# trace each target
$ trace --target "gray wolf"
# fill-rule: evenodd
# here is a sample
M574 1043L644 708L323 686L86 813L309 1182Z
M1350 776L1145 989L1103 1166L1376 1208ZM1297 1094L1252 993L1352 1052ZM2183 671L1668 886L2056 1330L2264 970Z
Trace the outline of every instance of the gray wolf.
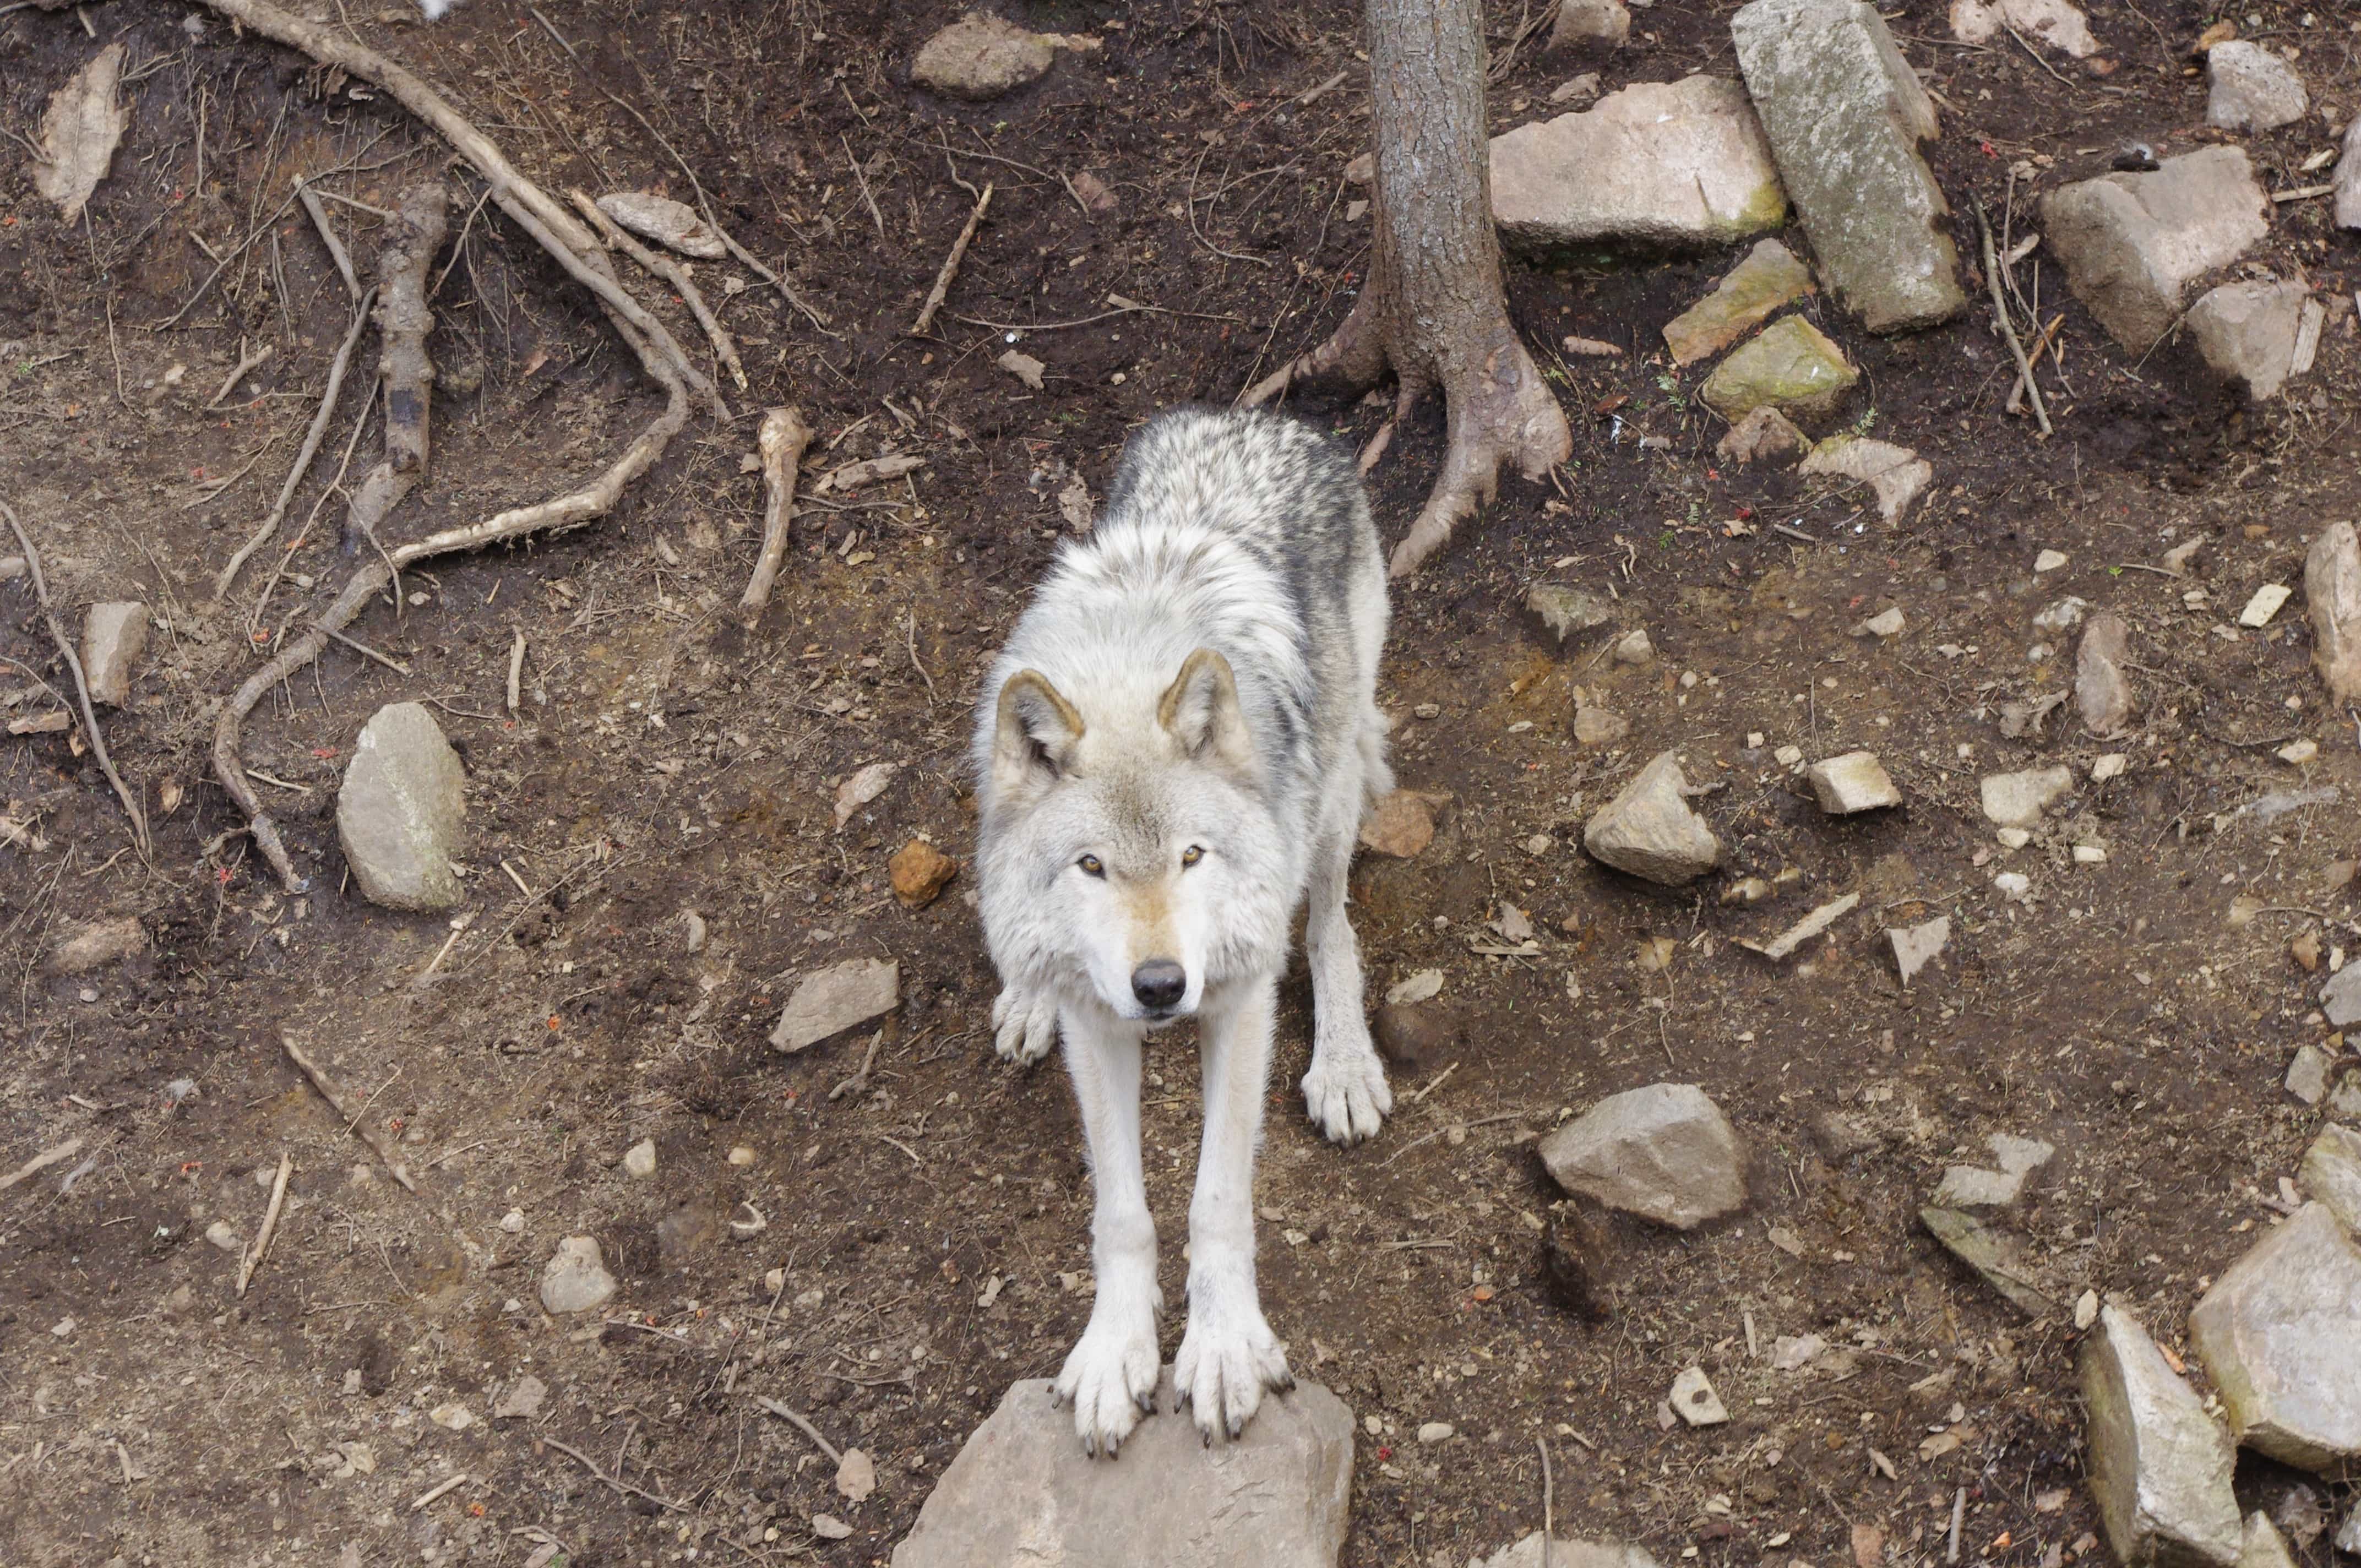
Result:
M1268 413L1182 410L1158 416L1128 441L1094 532L1066 546L984 680L973 750L980 801L979 909L1003 988L994 1014L999 1053L1029 1063L1062 1036L1094 1177L1094 1310L1056 1383L1087 1452L1113 1455L1153 1401L1159 1373L1156 1235L1143 1190L1139 1113L1143 1036L1186 1016L1200 1020L1204 1129L1190 1215L1189 1321L1175 1359L1176 1384L1206 1439L1241 1431L1267 1390L1291 1386L1284 1351L1263 1317L1256 1280L1252 1178L1273 1044L1276 1000L1296 911L1304 905L1315 1017L1312 1061L1301 1085L1311 1119L1334 1141L1349 1145L1375 1135L1393 1102L1364 1015L1363 970L1345 911L1347 869L1367 801L1392 788L1374 683L1389 613L1380 546L1352 459L1307 425Z

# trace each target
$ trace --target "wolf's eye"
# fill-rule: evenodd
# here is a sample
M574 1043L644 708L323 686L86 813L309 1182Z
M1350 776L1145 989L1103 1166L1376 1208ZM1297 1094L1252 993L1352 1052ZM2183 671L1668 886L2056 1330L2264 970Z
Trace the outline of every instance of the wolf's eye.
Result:
M1201 861L1204 854L1203 848L1192 845L1185 850L1181 857L1181 863L1184 869L1193 866Z
M1101 878L1104 877L1104 865L1098 856L1086 854L1078 861L1077 864L1085 873L1093 877Z

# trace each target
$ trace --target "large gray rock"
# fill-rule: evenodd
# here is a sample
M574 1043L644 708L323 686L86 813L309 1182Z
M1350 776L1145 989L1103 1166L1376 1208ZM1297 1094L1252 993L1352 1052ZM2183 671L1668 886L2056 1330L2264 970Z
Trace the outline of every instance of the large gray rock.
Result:
M1657 1568L1656 1561L1645 1549L1636 1545L1552 1536L1548 1541L1547 1568ZM1543 1537L1536 1531L1477 1564L1473 1568L1543 1568Z
M1858 0L1751 0L1730 21L1739 61L1785 184L1826 279L1838 297L1873 332L1894 332L1932 325L1957 314L1965 305L1953 244L1938 223L1949 213L1944 197L1917 148L1938 133L1934 105L1874 9Z
M2268 1517L2258 1510L2248 1515L2245 1524L2241 1552L2236 1568L2298 1568L2285 1540Z
M1609 95L1589 109L1521 126L1492 140L1489 153L1493 214L1504 242L1532 253L1611 240L1675 249L1725 244L1784 225L1788 203L1754 110L1737 82L1699 74L1671 83L1641 83Z
M1089 1460L1075 1437L1071 1413L1054 1403L1049 1379L1018 1381L947 1467L910 1532L892 1554L895 1568L1334 1568L1346 1531L1354 1416L1328 1389L1307 1381L1286 1395L1268 1396L1240 1439L1208 1446L1180 1407L1168 1369L1159 1389L1157 1409L1126 1440L1119 1463Z
M898 960L851 959L823 969L803 980L785 1007L768 1040L774 1048L786 1053L798 1052L883 1016L898 1005Z
M1613 1095L1539 1141L1537 1151L1553 1178L1566 1190L1683 1231L1737 1211L1746 1202L1741 1152L1736 1132L1718 1106L1697 1085L1659 1083Z
M2351 521L2340 521L2326 525L2307 550L2304 587L2308 616L2313 634L2313 663L2334 701L2340 705L2361 699L2361 536Z
M2244 1531L2231 1481L2235 1456L2232 1444L2137 1321L2120 1307L2108 1305L2081 1347L2080 1371L2088 1417L2088 1474L2100 1519L2117 1560L2125 1568L2229 1568L2241 1553Z
M2065 266L2070 288L2118 342L2134 352L2147 352L2179 318L2185 287L2202 275L2230 264L2268 231L2269 200L2243 149L2214 146L2166 160L2153 171L2116 173L2068 185L2046 196L2042 204L2045 243Z
M148 606L137 602L104 602L92 604L87 613L80 658L93 702L119 707L128 700L131 669L145 650L150 621Z
M2331 1475L2361 1456L2361 1251L2326 1205L2313 1201L2265 1237L2225 1272L2190 1313L2190 1340L2210 1372L2240 1443L2284 1463Z
M2299 1169L2298 1179L2305 1192L2333 1212L2349 1230L2361 1234L2361 1132L2336 1124L2326 1124L2305 1154Z
M1046 75L1054 61L1054 39L1020 27L990 12L975 11L932 35L920 49L912 65L912 78L921 85L951 97L971 101L991 101Z
M1584 845L1592 857L1618 869L1665 885L1681 885L1712 869L1719 861L1722 846L1703 819L1688 807L1684 794L1686 784L1675 752L1664 751L1650 762L1585 826Z
M2249 132L2268 131L2301 119L2309 106L2308 93L2292 66L2281 56L2257 43L2239 38L2216 44L2208 52L2209 98L2206 123L2222 129Z
M2348 962L2345 968L2334 974L2323 986L2321 996L2323 1009L2332 1027L2345 1028L2361 1022L2361 963Z
M2135 702L2126 673L2128 624L2112 610L2092 617L2084 630L2078 652L2075 687L2077 705L2086 729L2105 739L2121 733L2130 719Z
M465 815L465 773L459 759L427 708L414 702L381 707L359 733L338 795L336 825L347 863L364 896L383 906L409 912L437 912L457 905L462 893L451 862L461 850Z
M2361 114L2356 114L2345 131L2341 155L2334 172L2334 214L2335 225L2347 229L2361 229ZM2361 1510L2356 1510L2356 1519L2361 1521Z
M2200 297L2187 313L2188 330L2201 355L2213 369L2258 402L2275 396L2294 370L2300 325L2309 291L2302 283L2289 281L2238 281L2219 285Z

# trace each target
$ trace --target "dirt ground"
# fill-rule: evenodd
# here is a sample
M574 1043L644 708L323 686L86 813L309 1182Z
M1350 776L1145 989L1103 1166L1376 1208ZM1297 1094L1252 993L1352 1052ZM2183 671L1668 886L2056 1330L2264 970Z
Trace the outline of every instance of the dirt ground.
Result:
M611 518L575 533L443 561L350 630L402 670L340 648L265 701L244 751L316 891L289 897L254 855L206 762L213 718L255 653L303 625L353 566L337 501L258 607L263 566L212 604L213 576L256 526L293 457L350 301L302 208L285 204L299 173L347 198L330 208L365 269L405 185L450 164L447 148L366 85L158 0L0 12L0 489L41 548L64 608L137 598L159 625L107 741L156 819L144 861L92 758L61 733L0 739L0 1168L74 1137L82 1154L0 1193L0 1561L25 1564L522 1562L884 1562L935 1477L1014 1378L1053 1375L1089 1310L1086 1179L1071 1102L1054 1064L1027 1072L989 1047L994 985L964 882L905 910L886 889L885 857L913 837L972 848L961 775L975 677L1062 533L1078 474L1093 496L1130 427L1191 399L1223 400L1340 319L1367 262L1356 13L1337 0L1129 7L1078 0L1010 8L1029 25L1090 35L1038 85L983 107L913 90L906 63L949 6L476 1L437 26L339 4L320 12L442 85L550 188L692 194L675 150L826 328L728 261L697 269L748 364L734 408L794 402L818 430L814 469L889 451L926 458L895 488L814 499L770 612L751 633L731 612L760 535L752 421L695 422ZM1663 361L1658 333L1730 256L1511 267L1511 306L1575 417L1577 451L1554 485L1511 482L1398 599L1382 696L1410 787L1448 794L1439 834L1407 861L1363 859L1356 915L1377 992L1427 967L1461 1033L1455 1049L1397 1074L1399 1108L1373 1144L1321 1143L1291 1084L1307 1055L1301 970L1290 978L1258 1203L1265 1303L1299 1367L1372 1422L1356 1454L1350 1565L1465 1563L1542 1523L1541 1442L1563 1530L1638 1541L1666 1563L2059 1567L2098 1549L2080 1439L2069 1304L2089 1288L2129 1303L2168 1344L2207 1281L2277 1217L2320 1114L2281 1089L2296 1047L2330 1042L2297 941L2359 948L2352 864L2361 719L2332 710L2310 671L2299 599L2261 630L2229 624L2258 586L2299 583L2304 541L2361 510L2361 251L2324 202L2282 203L2257 261L2335 302L2317 370L2268 407L2242 409L2182 351L2120 353L2039 273L2066 320L2048 443L2003 411L2005 354L1981 307L1947 329L1881 342L1821 302L1812 312L1866 372L1848 416L1920 450L1936 485L1898 531L1863 496L1717 462L1719 425ZM647 420L654 396L579 291L495 211L465 168L439 261L433 473L389 524L403 539L540 498L594 471ZM1887 13L1940 101L1944 184L2023 234L2037 192L2100 170L2136 139L2172 152L2210 138L2186 62L2212 11L2180 0L2090 6L2111 70L1950 38L1940 0ZM1571 1218L1530 1151L1534 1135L1604 1094L1660 1080L1696 1082L1748 1140L1752 1201L1731 1222L1678 1235L1607 1215ZM430 701L469 768L466 928L389 913L345 888L334 787L380 705ZM1938 1250L1916 1218L1944 1168L2016 1133L2059 1150L2002 1224L2061 1309L2028 1321ZM1666 746L1687 757L1724 870L1679 893L1604 870L1576 849L1579 825L1640 764ZM85 224L36 196L19 144L49 94L104 41L121 38L130 130ZM1499 126L1595 66L1609 87L1732 72L1726 0L1657 0L1607 60L1502 60L1490 96ZM2361 31L2337 7L2252 0L2245 34L2299 49L2315 112L2246 146L2276 191L2322 179L2308 160L2361 107ZM2137 730L2085 736L2070 707L2008 740L2002 705L2070 685L2072 641L2032 619L2071 594L2132 624ZM799 975L839 958L893 957L905 1005L863 1083L860 1040L784 1058L763 1043ZM1159 1036L1146 1112L1150 1189L1176 1303L1197 1115L1185 1036ZM1908 804L1865 818L1825 818L1775 751L1874 748ZM0 584L0 697L7 718L68 679L24 582ZM2077 781L2030 847L1997 846L1977 804L1981 774L2062 762ZM559 1237L594 1235L623 1286L604 1323L552 1320L536 1284ZM1389 537L1414 513L1443 447L1431 409L1371 480ZM282 1031L308 1042L420 1190L403 1188L288 1066ZM1611 593L1615 620L1559 647L1521 608L1532 584ZM923 339L903 335L972 202L997 186L944 316ZM84 922L134 916L148 941L119 964L55 973L49 957ZM766 1396L877 1462L875 1493L856 1506ZM1738 947L1847 892L1862 904L1796 959ZM1906 991L1883 930L1948 914L1949 950ZM1702 1430L1660 1422L1686 1366L1706 1367L1732 1414ZM370 341L290 528L318 500L363 408ZM249 1288L236 1289L283 1153L287 1212ZM902 765L840 831L834 788L860 765ZM1580 747L1572 689L1625 717L1625 739ZM1537 952L1487 957L1503 901L1531 912ZM2303 1478L2249 1459L2247 1507L2282 1508ZM1753 908L1719 897L1741 876L1798 873ZM1797 1371L1774 1366L1774 1344L1817 1333L1830 1352ZM2274 791L2342 793L2276 817L2244 808ZM1012 340L1046 363L1038 391L996 366ZM1546 1237L1586 1253L1588 1316ZM1620 359L1559 358L1565 334L1620 343ZM1308 410L1365 441L1381 411ZM530 1374L547 1388L534 1413L494 1417ZM1614 635L1644 628L1645 665L1605 657ZM513 637L526 637L521 707L505 696ZM1069 182L1093 173L1114 196L1092 211ZM1499 61L1526 13L1488 17ZM1848 632L1899 605L1891 641ZM2121 777L2090 783L2090 763L2120 751ZM2013 903L1993 887L2015 869L2032 883Z

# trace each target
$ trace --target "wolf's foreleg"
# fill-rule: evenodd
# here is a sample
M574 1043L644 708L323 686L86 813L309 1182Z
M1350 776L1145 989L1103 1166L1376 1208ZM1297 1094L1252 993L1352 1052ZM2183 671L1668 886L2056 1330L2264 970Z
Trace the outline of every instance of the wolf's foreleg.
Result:
M1313 988L1313 1046L1310 1068L1301 1084L1309 1116L1332 1141L1347 1146L1374 1136L1394 1103L1383 1066L1375 1050L1365 1013L1364 979L1356 941L1345 910L1347 874L1355 839L1353 830L1331 828L1315 849L1308 891L1307 945Z
M1175 1363L1176 1384L1209 1443L1217 1431L1235 1439L1257 1408L1266 1389L1291 1387L1283 1349L1273 1336L1259 1306L1255 1261L1253 1175L1275 1031L1276 976L1237 983L1201 1010L1204 1126L1190 1218L1189 1321Z
M1060 1020L1067 1058L1086 1136L1094 1195L1093 1234L1096 1298L1085 1332L1067 1358L1054 1388L1060 1400L1072 1402L1076 1430L1087 1453L1114 1457L1142 1413L1152 1409L1159 1367L1156 1326L1162 1301L1156 1276L1156 1234L1145 1195L1140 1131L1141 1027L1094 1009L1066 1011Z
M1030 1066L1048 1053L1057 1040L1058 1003L1053 992L1034 990L1020 982L1005 985L995 1000L993 1012L996 1051L1001 1057L1020 1066Z

